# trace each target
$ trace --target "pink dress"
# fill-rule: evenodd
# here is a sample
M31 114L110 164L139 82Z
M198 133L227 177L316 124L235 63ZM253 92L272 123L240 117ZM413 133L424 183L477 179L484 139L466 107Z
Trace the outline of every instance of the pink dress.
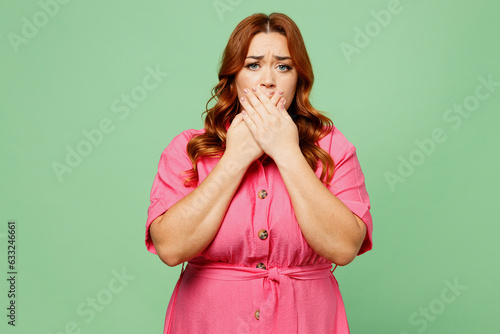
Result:
M218 232L211 244L183 267L167 308L163 333L181 334L188 333L219 334L223 333L316 334L341 334L350 333L342 298L337 281L333 274L332 263L318 255L307 243L301 232L285 185L277 167L272 160L265 164L256 159L249 167L227 210L226 214ZM372 221L369 198L355 148L337 128L333 126L333 131L319 141L319 145L332 156L336 167L329 190L367 225L367 234L358 255L372 249ZM184 187L181 174L192 167L186 152L186 144L194 134L204 133L204 129L188 129L174 137L161 155L158 168L152 187L147 217L145 242L148 251L156 254L149 232L150 223L195 188ZM198 163L199 184L204 180L220 159L203 157ZM320 161L315 174L320 177L322 169Z

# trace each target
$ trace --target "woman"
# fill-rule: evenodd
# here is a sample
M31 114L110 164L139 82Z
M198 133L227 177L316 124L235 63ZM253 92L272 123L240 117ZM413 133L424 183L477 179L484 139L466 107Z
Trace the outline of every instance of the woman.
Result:
M189 261L182 271L167 308L164 333L349 333L345 310L336 279L333 275L332 263L343 266L372 248L372 222L369 199L355 148L333 124L330 119L312 107L308 100L313 82L313 72L301 34L294 22L284 14L253 14L240 22L231 35L222 58L218 83L213 90L214 107L206 111L205 128L186 130L174 137L160 157L159 168L152 187L146 227L146 247L170 267Z

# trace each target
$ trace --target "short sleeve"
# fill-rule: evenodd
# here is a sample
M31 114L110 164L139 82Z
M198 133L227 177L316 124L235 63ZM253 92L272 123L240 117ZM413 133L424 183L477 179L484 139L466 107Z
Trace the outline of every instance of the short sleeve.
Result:
M355 146L347 140L341 132L336 128L334 128L334 133L331 137L329 154L333 157L335 166L334 175L330 184L327 188L351 210L356 215L365 223L367 230L366 236L358 253L360 255L372 249L372 236L373 226L372 217L370 211L371 206L365 183L365 178L358 159Z
M147 211L146 231L145 242L147 250L153 254L157 254L156 250L152 241L150 233L150 226L153 220L162 214L181 199L190 193L195 188L184 186L184 179L187 175L180 175L185 171L192 169L192 164L186 152L186 145L191 137L187 129L172 139L168 146L164 150L161 155L158 166L158 170L155 176L150 194L150 204Z

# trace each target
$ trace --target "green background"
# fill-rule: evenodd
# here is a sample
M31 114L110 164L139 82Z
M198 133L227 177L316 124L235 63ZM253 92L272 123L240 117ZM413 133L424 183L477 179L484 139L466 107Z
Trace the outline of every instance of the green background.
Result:
M352 333L498 333L499 264L494 245L500 232L495 208L498 204L498 163L500 88L498 84L460 124L444 120L448 110L456 104L471 103L480 77L500 83L500 6L497 1L401 1L385 27L375 22L374 14L391 6L392 1L149 1L73 1L59 6L45 22L39 1L3 2L1 12L0 134L1 144L0 250L0 310L2 333L162 333L165 310L182 266L170 268L145 249L144 234L149 195L161 152L175 135L186 129L204 127L201 114L217 80L217 64L230 34L240 20L256 12L284 12L296 22L304 37L316 78L311 98L314 107L327 113L337 126L356 147L372 204L374 249L336 271ZM17 327L7 326L7 221L17 220ZM85 138L83 132L95 129L107 118L112 127L80 162L58 180L52 163L65 163L68 147L75 149ZM142 85L148 66L169 73L129 114L115 113L111 105ZM349 57L341 50L341 44L355 46L357 31L371 28L369 42ZM402 159L416 161L414 168L391 187L386 173L397 174ZM430 140L435 129L441 129L445 137L427 154L421 153L416 141ZM17 47L11 37L29 35L28 22L42 25ZM109 291L115 273L124 271L129 280ZM98 297L104 302L91 320L89 301ZM449 290L447 283L461 285L458 291Z

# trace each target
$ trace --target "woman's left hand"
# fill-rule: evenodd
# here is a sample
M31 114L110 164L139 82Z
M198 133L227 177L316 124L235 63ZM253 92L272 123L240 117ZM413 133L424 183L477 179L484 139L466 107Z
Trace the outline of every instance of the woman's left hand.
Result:
M285 108L286 101L282 97L276 107L270 99L259 89L244 89L247 98L242 97L240 101L244 110L243 114L243 118L253 136L263 151L268 155L276 162L286 158L292 154L300 153L298 129L296 125Z

